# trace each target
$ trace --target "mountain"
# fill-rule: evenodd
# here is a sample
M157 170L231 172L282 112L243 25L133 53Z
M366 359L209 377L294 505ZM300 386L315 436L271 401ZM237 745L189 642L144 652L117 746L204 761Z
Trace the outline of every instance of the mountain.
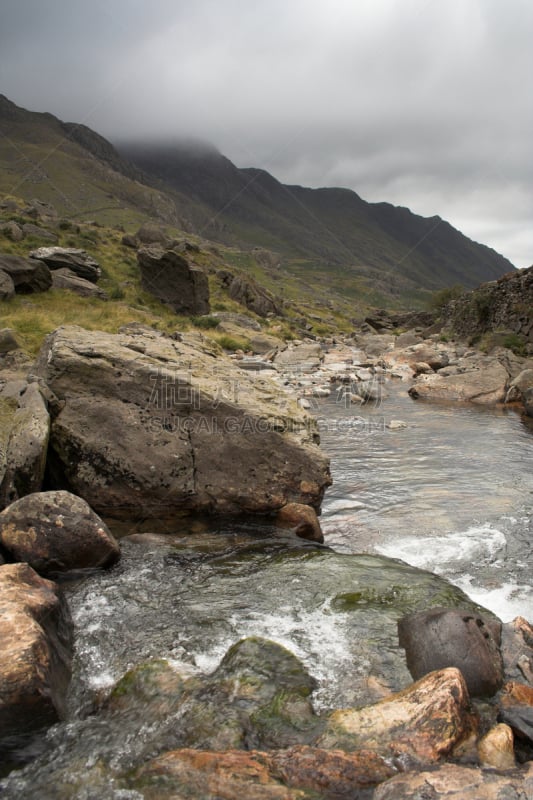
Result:
M285 185L264 170L238 167L211 146L196 142L176 144L113 144L83 124L65 123L50 114L27 111L0 94L0 193L53 204L61 216L82 220L92 219L108 225L120 225L129 230L148 218L248 252L258 247L280 254L282 268L271 270L270 279L281 292L285 274L315 288L325 302L332 292L358 303L405 305L423 303L430 291L458 283L469 288L513 270L510 262L490 248L472 241L438 217L425 218L386 203L368 203L351 190L335 188L312 189Z
M258 245L276 250L289 259L302 259L324 269L343 267L369 280L396 282L399 278L402 287L436 289L458 283L471 288L484 281L495 279L514 268L510 262L490 248L472 241L439 217L423 218L408 210L385 203L368 203L353 191L339 188L312 189L282 184L267 172L254 168L238 168L214 148L197 144L154 145L124 144L116 145L123 156L167 187L191 198L210 210L219 240L246 247ZM203 222L203 234L213 236L209 218Z

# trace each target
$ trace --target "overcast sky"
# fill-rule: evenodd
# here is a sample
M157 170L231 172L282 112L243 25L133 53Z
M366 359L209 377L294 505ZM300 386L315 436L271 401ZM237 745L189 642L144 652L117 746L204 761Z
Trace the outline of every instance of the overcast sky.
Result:
M439 214L475 240L488 244L522 267L533 264L533 2L529 0L89 0L0 0L0 91L25 108L51 112L65 120L85 123L111 140L197 136L212 143L239 166L261 166L286 183L354 188L364 199L404 205L425 216Z

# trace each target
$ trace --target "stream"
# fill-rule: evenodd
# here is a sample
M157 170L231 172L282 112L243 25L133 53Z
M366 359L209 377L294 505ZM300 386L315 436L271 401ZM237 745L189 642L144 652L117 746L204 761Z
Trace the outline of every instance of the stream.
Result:
M125 730L119 721L99 728L91 715L95 706L127 669L150 658L165 658L185 676L212 672L232 644L246 636L263 636L285 646L301 659L319 685L312 699L316 711L371 702L411 682L396 636L396 623L403 614L437 605L481 605L507 621L519 614L533 620L533 589L530 582L533 496L533 438L531 428L513 411L437 405L411 400L405 382L388 382L386 396L376 405L350 406L336 393L315 403L323 448L331 458L334 484L326 494L321 519L326 546L306 542L264 520L178 520L170 527L157 531L151 523L114 531L122 536L122 560L115 568L63 583L76 630L76 646L67 720L54 726L39 740L15 756L15 763L34 761L0 783L5 798L25 797L39 785L44 796L57 775L79 775L80 766L106 757L117 771L131 768L146 736L155 736L154 731ZM393 418L407 425L392 431L387 426ZM141 797L110 790L104 797Z

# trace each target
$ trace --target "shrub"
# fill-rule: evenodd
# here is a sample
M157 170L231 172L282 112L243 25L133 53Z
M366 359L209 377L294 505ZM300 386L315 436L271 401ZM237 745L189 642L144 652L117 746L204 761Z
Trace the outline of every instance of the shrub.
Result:
M229 335L223 335L215 339L224 350L232 351L241 350L245 351L249 350L251 346L249 340L243 337L236 337Z
M211 329L216 328L220 324L220 320L214 316L206 315L204 316L195 316L191 317L191 322L197 327L204 329Z

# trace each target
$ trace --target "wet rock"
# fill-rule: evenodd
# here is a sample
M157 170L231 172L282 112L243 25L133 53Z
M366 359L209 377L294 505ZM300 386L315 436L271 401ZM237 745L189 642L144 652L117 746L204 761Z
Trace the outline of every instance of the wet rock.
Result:
M117 561L120 554L119 545L100 518L93 512L85 501L65 491L51 491L30 494L13 503L0 513L0 542L13 559L27 562L37 571L45 575L65 570L105 567Z
M40 490L44 477L50 428L50 420L46 404L36 383L27 384L24 380L17 382L8 382L0 392L0 509L26 495Z
M457 744L469 736L475 728L475 721L470 712L470 701L465 681L458 669L450 668L431 673L402 691L373 705L358 709L334 710L327 722L325 731L316 741L320 747L341 749L350 752L364 748L388 757L400 754L422 763L434 762L449 754Z
M517 376L513 378L509 386L505 400L505 403L521 401L525 393L533 387L533 369L524 369Z
M144 289L169 306L177 313L196 315L208 314L210 310L209 301L209 288L207 275L200 269L192 265L185 256L174 250L164 250L160 247L154 246L141 248L137 254L138 263L140 268L142 285Z
M12 280L16 293L25 294L47 291L52 286L52 280L49 268L41 261L33 259L27 259L16 255L0 254L0 272L6 273Z
M526 740L530 746L533 744L533 707L525 705L507 705L500 709L499 720L509 726L518 738Z
M0 268L0 301L7 300L14 296L15 292L15 286L12 277L7 272Z
M502 775L495 771L474 767L445 764L434 769L418 772L410 772L392 778L375 789L373 800L450 800L513 800L525 800L533 791L533 765L529 765L523 769L517 769Z
M480 357L469 366L465 364L463 372L451 375L443 375L439 373L427 375L420 375L409 390L409 394L415 399L423 399L462 402L470 402L483 405L493 405L499 402L503 402L506 396L509 375L505 367L496 359L488 357Z
M505 678L509 681L515 681L519 683L525 683L533 687L533 627L522 617L516 617L513 621L502 626L502 633L501 650L503 661Z
M362 792L395 774L396 770L373 753L346 754L339 751L330 752L308 747L296 747L274 753L231 751L220 753L184 749L164 754L141 768L129 785L141 787L146 800L176 797L175 792L184 792L190 797L257 800L283 800L291 798L318 798L335 800L363 798Z
M490 767L501 770L507 770L516 767L514 752L514 740L512 729L507 725L500 723L492 728L478 743L478 755L481 766Z
M97 282L101 275L101 270L98 263L85 250L74 248L52 247L43 247L35 250L30 253L30 259L38 259L43 262L52 270L67 268L81 278L89 281L93 283Z
M317 424L265 378L253 378L222 356L203 337L183 335L179 341L148 329L115 335L72 327L59 328L44 344L37 369L63 405L52 422L49 462L54 486L65 487L87 500L97 512L119 517L172 515L176 510L237 513L248 512L269 513L292 501L318 506L330 481L327 460L315 443Z
M0 638L2 642L2 658L0 662L0 746L4 749L18 746L35 731L53 723L64 715L66 694L70 676L71 643L70 638L70 620L67 608L53 583L39 577L27 564L6 564L0 567Z
M522 398L526 414L530 417L533 417L533 388L529 388L523 392Z
M52 271L52 284L53 288L67 289L83 297L96 297L103 300L108 300L106 293L92 282L81 277L70 269L65 268L61 268Z
M286 528L294 530L294 533L301 538L321 543L325 541L316 512L311 506L295 503L289 503L279 510L276 516L276 525L281 528Z
M389 430L394 431L405 429L409 426L407 424L405 421L392 419L385 425Z
M415 680L430 672L447 667L457 667L464 676L469 692L472 696L493 696L503 684L503 665L500 650L501 625L498 621L456 609L436 608L415 614L403 618L398 622L399 644L405 649L407 665L412 676Z

